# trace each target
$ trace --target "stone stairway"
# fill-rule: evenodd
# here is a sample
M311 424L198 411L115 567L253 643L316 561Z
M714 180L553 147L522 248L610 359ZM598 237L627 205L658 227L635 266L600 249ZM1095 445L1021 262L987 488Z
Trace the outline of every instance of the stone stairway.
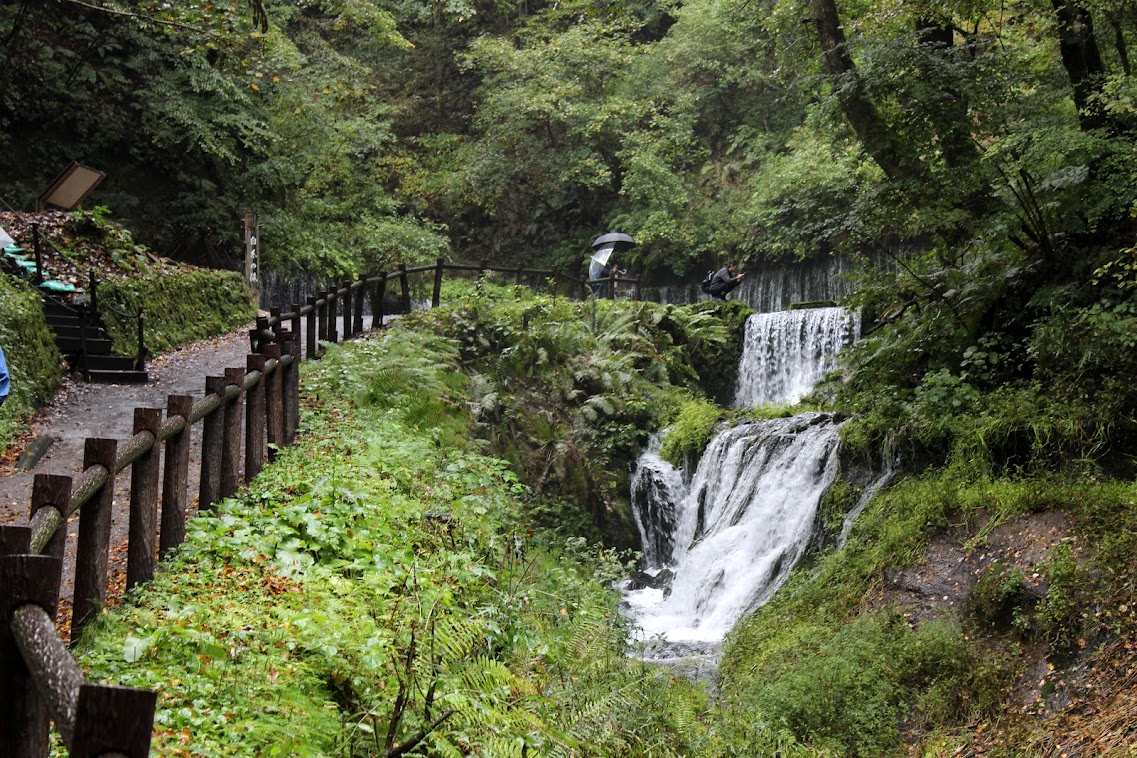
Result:
M79 370L88 382L121 384L132 383L146 383L149 379L147 371L137 365L137 359L116 355L112 351L112 342L95 313L93 319L88 311L66 303L54 296L44 292L44 310L47 323L54 333L57 345L72 367Z
M115 355L112 351L112 341L104 329L97 311L89 308L75 306L65 301L62 296L75 291L75 286L48 278L39 271L36 258L26 254L26 250L14 244L3 247L0 257L0 269L22 279L40 291L43 301L46 322L54 333L56 343L71 368L79 370L87 382L123 384L148 382L148 377L141 360Z

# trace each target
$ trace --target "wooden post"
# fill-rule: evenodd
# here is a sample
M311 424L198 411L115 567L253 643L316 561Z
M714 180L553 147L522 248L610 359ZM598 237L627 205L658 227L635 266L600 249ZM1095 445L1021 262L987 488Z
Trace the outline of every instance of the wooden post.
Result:
M306 356L307 360L315 360L317 357L318 322L317 324L319 310L317 304L319 298L313 297L307 297L307 303L310 309L306 316L305 334L306 348Z
M61 514L61 522L43 550L43 554L63 559L67 535L67 521L72 488L72 477L44 474L36 474L33 480L31 507L31 518L43 507L52 507Z
M185 427L165 442L159 555L163 557L180 545L185 535L185 512L188 500L187 491L189 472L191 437L190 418L194 401L192 395L169 395L167 402L167 420L179 417L185 418Z
M330 342L330 323L331 295L330 290L325 290L321 295L322 304L320 307L320 312L319 339L325 342Z
M434 278L434 282L431 305L432 308L438 308L440 304L440 299L444 268L444 259L440 257L436 261L436 266Z
M263 379L267 436L267 452L268 460L275 460L276 450L285 444L284 435L284 415L282 394L283 382L283 366L281 365L282 347L281 343L277 343L266 346L265 356L268 361L276 360L276 364L273 371Z
M153 577L156 563L158 490L159 484L161 408L136 408L134 412L134 435L148 433L152 438L148 449L135 460L131 467L131 480L128 539L127 588L150 581Z
M372 303L373 312L372 323L372 330L383 327L384 323L384 304L387 276L384 272L380 275L375 287L374 296ZM376 325L376 319L378 319L378 328Z
M281 377L282 387L282 400L284 419L284 445L292 444L299 422L299 373L300 349L297 335L290 332L283 332L281 336L282 355L291 355L292 360L288 366L284 367Z
M516 274L515 286L520 287L522 283L523 273L523 266L518 266Z
M353 295L351 287L352 282L349 280L345 280L342 286L344 290L342 309L343 321L343 339L348 339L355 336L353 329L353 318L354 310Z
M222 498L232 496L239 487L240 479L243 391L237 391L236 396L224 402L223 438L220 483L220 494ZM224 397L228 394L228 386L235 385L238 389L242 388L245 374L244 370L238 367L224 369L224 379L227 386Z
M251 346L252 352L261 353L271 338L271 329L269 317L257 316L255 322L255 333L256 337L255 341Z
M30 604L40 606L52 620L56 615L63 562L58 558L42 555L0 554L0 692L5 693L0 699L0 755L40 758L48 755L50 720L46 703L36 687L12 632L11 619L17 608Z
M299 341L302 327L301 324L301 315L300 311L302 306L298 303L293 303L291 306L291 311L292 317L290 331L298 341Z
M74 732L69 752L71 756L97 757L112 754L122 755L126 758L148 758L157 696L155 691L84 683L79 689Z
M339 294L338 287L333 283L329 288L327 296L328 305L327 328L327 340L333 344L338 342Z
M137 372L145 369L147 350L145 343L145 325L144 310L139 307L137 317L137 353L134 368Z
M205 395L217 395L222 403L217 409L202 418L202 447L198 502L198 510L210 510L221 498L221 462L224 454L225 378L221 376L211 376L206 378Z
M273 339L275 339L275 334L279 332L283 327L282 315L282 311L280 307L273 307L269 309L269 328L274 334Z
M85 443L83 470L99 466L107 471L105 482L80 509L75 575L73 589L73 610L70 641L73 648L77 643L83 630L101 610L106 597L110 534L113 503L117 441L112 439L86 438Z
M244 213L244 230L246 246L245 257L245 274L251 297L255 306L259 307L261 292L259 255L260 251L259 236L259 218L258 213Z
M34 280L37 286L43 283L44 279L43 270L43 259L41 245L39 223L32 224L33 244L33 248L36 266L36 274Z
M551 282L551 297L555 303L557 291L558 274L555 268L551 274L550 278Z
M255 372L259 372L259 377L255 384L247 390L246 405L245 461L245 481L250 483L261 470L265 459L265 411L266 383L265 370L266 358L265 354L251 354L247 356L246 376Z
M399 277L401 292L402 312L405 316L411 314L411 303L409 281L406 264L400 263L398 267L399 271Z
M363 314L365 294L366 293L365 280L360 278L354 300L353 327L353 334L358 335L363 332Z

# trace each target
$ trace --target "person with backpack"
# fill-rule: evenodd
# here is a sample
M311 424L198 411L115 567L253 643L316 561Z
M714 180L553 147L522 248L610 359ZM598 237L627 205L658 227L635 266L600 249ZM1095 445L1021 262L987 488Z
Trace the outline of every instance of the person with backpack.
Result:
M745 278L745 273L739 273L737 261L730 261L727 265L708 277L703 284L703 291L719 300L726 300L726 295L739 285Z

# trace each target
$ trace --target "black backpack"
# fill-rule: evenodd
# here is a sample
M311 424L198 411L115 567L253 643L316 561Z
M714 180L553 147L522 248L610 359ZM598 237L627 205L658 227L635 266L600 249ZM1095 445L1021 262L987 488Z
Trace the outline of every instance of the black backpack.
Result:
M711 283L714 276L716 272L715 270L710 270L700 285L702 292L709 294L711 291Z

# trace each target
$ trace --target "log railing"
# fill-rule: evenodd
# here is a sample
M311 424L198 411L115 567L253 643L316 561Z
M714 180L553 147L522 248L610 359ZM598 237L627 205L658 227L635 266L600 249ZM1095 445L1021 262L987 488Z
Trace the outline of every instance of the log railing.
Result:
M411 275L433 273L432 307L440 305L442 277L445 270L513 274L519 286L525 277L540 277L551 284L556 297L556 271L473 264L448 264L440 260L429 266L406 267L334 286L287 312L275 307L250 332L251 351L244 367L226 368L223 375L205 377L205 396L195 401L192 395L170 395L162 408L135 408L133 436L121 443L111 438L87 438L79 477L42 474L34 476L29 524L0 526L0 756L39 758L48 754L49 726L52 722L71 756L120 756L142 758L148 755L156 701L156 692L88 683L56 628L68 520L78 513L78 533L69 638L73 646L106 603L115 477L130 467L126 588L152 580L160 557L179 547L185 535L192 428L201 423L198 510L206 511L253 478L279 447L291 444L299 424L299 362L319 357L321 343L334 343L363 333L365 298L371 298L371 329L382 328L388 282L397 286L401 312L411 311ZM581 299L588 296L588 282L576 279ZM638 298L638 281L613 277L611 283L633 284Z

